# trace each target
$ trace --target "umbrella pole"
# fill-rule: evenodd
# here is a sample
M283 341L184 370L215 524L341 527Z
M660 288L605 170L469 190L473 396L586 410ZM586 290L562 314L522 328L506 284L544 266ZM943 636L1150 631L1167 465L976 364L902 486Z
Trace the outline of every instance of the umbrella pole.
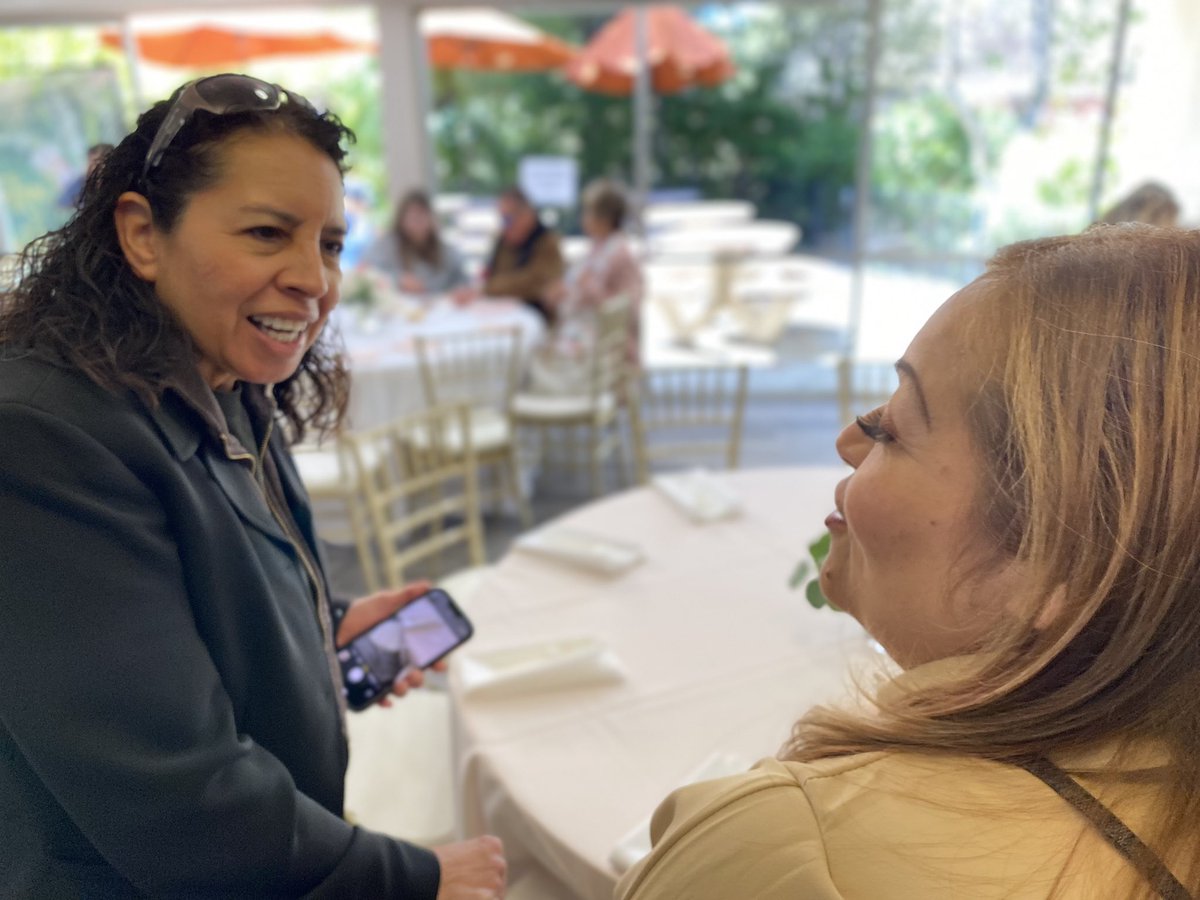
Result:
M645 236L644 214L650 188L651 144L651 124L650 115L651 93L651 75L649 67L649 41L647 7L638 4L635 8L635 41L636 71L633 96L633 154L634 184L637 212L637 228L640 235Z
M873 147L872 136L877 88L878 63L881 52L883 0L868 0L867 36L865 54L866 73L856 165L855 196L853 223L853 263L851 275L851 292L845 343L839 370L839 396L842 415L852 408L854 395L853 380L865 287L865 264L869 213L870 209L869 198L871 166Z
M127 63L134 103L135 116L145 109L140 79L141 75L137 42L130 17L126 16L122 19L121 28L122 44Z

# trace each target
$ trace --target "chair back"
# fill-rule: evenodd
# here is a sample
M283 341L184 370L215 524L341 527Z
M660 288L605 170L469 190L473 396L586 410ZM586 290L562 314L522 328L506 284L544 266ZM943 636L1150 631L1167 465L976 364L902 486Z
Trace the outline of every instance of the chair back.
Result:
M384 585L396 588L418 576L436 577L449 568L462 568L462 562L451 562L449 567L440 565L443 553L461 544L465 548L470 566L482 565L485 560L475 452L472 445L469 409L464 405L434 407L377 428L346 435L346 443L381 556ZM432 567L413 568L435 557Z
M622 391L622 383L628 368L630 351L632 304L628 295L620 294L609 299L599 306L595 314L594 339L591 351L589 378L589 392L593 409L600 409L600 399L606 396L618 397Z
M472 408L489 408L507 410L517 387L520 370L521 330L514 327L418 336L415 344L426 405L432 407L450 404L464 404Z
M698 366L644 370L635 381L629 406L637 479L641 483L648 481L652 464L660 460L676 463L714 462L730 469L738 466L748 384L748 367L744 366Z

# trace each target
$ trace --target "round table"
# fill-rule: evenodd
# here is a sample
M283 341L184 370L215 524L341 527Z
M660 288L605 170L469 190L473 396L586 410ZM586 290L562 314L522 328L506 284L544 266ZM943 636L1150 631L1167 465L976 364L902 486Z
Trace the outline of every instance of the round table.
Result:
M416 337L515 328L521 332L522 371L532 349L540 342L545 330L543 319L529 307L516 299L484 298L461 307L445 296L423 300L397 297L384 304L382 310L360 313L344 306L334 311L344 339L352 377L348 419L351 426L359 429L379 425L424 408L425 404L415 347Z
M468 834L497 833L504 841L514 876L553 877L571 897L609 900L619 874L608 859L616 844L713 753L733 754L749 763L778 752L794 721L814 704L849 696L848 662L872 656L861 628L849 616L812 608L787 581L832 507L834 486L847 471L833 468L774 468L720 474L743 503L739 517L703 525L693 524L653 487L638 488L583 506L554 524L641 546L646 560L616 577L600 576L515 549L502 559L464 603L477 632L465 655L539 640L581 635L597 637L618 657L626 673L624 682L534 691L492 698L463 694L461 662L452 666L450 682L454 702L462 829Z

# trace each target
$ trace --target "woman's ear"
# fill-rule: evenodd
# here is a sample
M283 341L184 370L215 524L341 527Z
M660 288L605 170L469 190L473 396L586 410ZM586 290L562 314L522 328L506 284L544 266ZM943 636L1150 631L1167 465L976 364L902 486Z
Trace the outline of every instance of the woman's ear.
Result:
M118 199L113 213L116 231L123 254L135 275L151 284L157 280L158 258L158 233L154 225L153 214L146 198L137 192L126 191Z

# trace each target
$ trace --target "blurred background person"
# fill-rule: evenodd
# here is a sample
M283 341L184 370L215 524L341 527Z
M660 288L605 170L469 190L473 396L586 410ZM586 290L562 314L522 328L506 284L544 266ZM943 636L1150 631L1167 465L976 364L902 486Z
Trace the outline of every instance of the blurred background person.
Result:
M497 202L501 221L501 231L494 244L484 269L482 288L459 294L460 299L467 300L482 294L486 296L519 298L550 323L554 317L553 302L549 299L563 278L565 265L557 232L542 222L525 193L519 187L511 186L500 194Z
M1140 222L1163 227L1173 227L1178 225L1180 206L1173 193L1165 186L1157 182L1149 181L1140 185L1120 200L1100 217L1097 223L1112 224L1127 222Z
M582 227L590 242L586 255L572 266L564 279L547 291L547 297L555 306L555 325L553 334L533 360L531 373L532 387L539 392L572 393L582 390L586 382L589 353L592 343L595 312L607 302L623 297L630 303L627 361L635 367L638 362L640 309L644 291L643 274L623 230L628 208L627 196L621 186L611 181L602 179L590 183L583 193Z
M375 242L377 235L370 218L370 210L373 204L371 189L364 183L347 177L345 189L345 211L347 230L341 257L341 264L343 271L348 271L356 267L362 260L364 255Z
M450 293L469 284L462 256L456 248L442 239L429 195L423 190L413 189L403 195L393 218L391 228L374 242L361 260L364 265L393 275L400 290L407 293L424 294Z
M75 208L79 206L82 198L82 194L87 180L106 155L113 149L113 145L108 143L97 143L88 148L84 172L73 179L65 186L58 199L59 206L66 208Z

